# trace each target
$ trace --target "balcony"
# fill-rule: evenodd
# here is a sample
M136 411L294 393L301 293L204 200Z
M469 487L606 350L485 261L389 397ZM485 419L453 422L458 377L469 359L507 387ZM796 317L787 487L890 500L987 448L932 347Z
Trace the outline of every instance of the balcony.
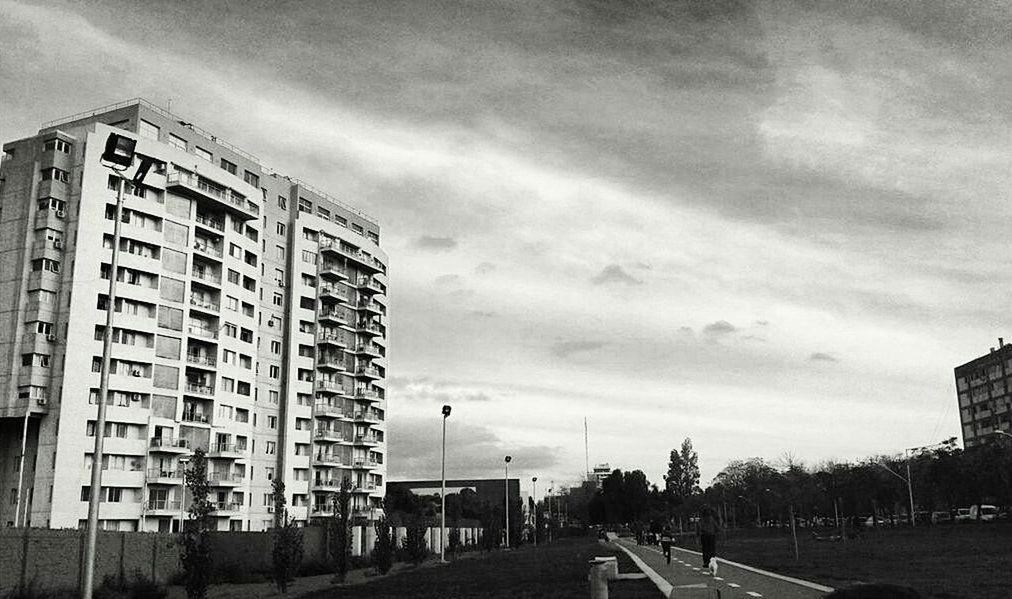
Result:
M188 364L208 367L212 368L216 367L216 356L196 353L190 353L188 352L186 356L186 360Z
M320 264L318 273L320 277L326 278L339 281L346 280L350 277L346 267L335 262L324 261Z
M213 328L196 326L194 325L188 325L187 331L190 336L199 337L207 339L218 339L218 330Z
M353 462L353 468L358 469L373 469L379 467L379 463L375 460L370 460L358 459Z
M371 493L377 491L377 485L370 483L358 483L353 490L354 493Z
M317 402L314 407L314 416L324 418L339 418L343 415L343 411L341 407L321 402Z
M345 290L335 285L323 285L319 287L319 295L320 299L326 299L343 303L347 303L350 301L349 296Z
M214 390L213 386L200 383L187 382L185 385L184 390L186 394L195 395L213 396Z
M355 332L375 336L382 335L382 330L381 325L365 320L361 320L356 322L354 326Z
M374 367L358 367L355 371L355 378L362 379L369 379L376 380L382 378L380 371Z
M198 295L191 294L190 299L190 303L191 307L203 312L215 315L220 311L220 305Z
M316 365L319 370L340 371L342 372L347 370L346 366L344 362L344 357L340 355L336 355L324 354L319 357Z
M361 387L355 389L353 396L354 399L368 401L378 401L382 400L377 391Z
M148 484L181 484L183 481L183 473L180 471L176 471L156 468L147 470L147 480Z
M323 479L313 480L312 486L313 490L320 491L333 491L335 492L339 490L341 485L341 480L337 479L329 480Z
M352 353L359 355L367 356L378 359L383 357L379 346L374 343L361 343L356 345Z
M333 507L328 504L320 504L318 505L314 505L311 509L311 516L316 517L329 517L333 515Z
M356 435L354 439L354 444L360 446L377 446L380 442L374 437L367 435Z
M353 419L355 422L370 423L376 423L381 422L377 415L371 412L365 411L359 411L354 413Z
M196 424L210 424L210 419L208 414L184 411L181 418L181 421Z
M211 502L211 513L219 515L228 515L231 513L240 512L242 505L235 502Z
M166 175L166 189L196 200L209 200L215 203L217 207L223 208L235 216L247 220L259 218L259 206L249 201L229 188L219 185L201 177L180 171L176 171Z
M314 437L316 441L325 442L334 442L332 443L344 442L343 434L339 431L321 428L316 430Z
M191 450L189 441L185 439L176 439L161 437L154 437L150 439L149 449L153 453L161 453L184 454L190 453ZM187 414L184 413L184 419Z
M220 443L216 444L212 444L210 448L209 447L208 457L215 458L221 458L236 459L243 458L246 454L246 447L241 447L235 444L229 443Z
M353 261L365 269L377 272L382 272L384 268L382 264L378 260L356 248L350 246L337 239L325 240L320 242L320 252L335 253L348 259Z
M322 323L326 323L339 326L345 326L348 324L348 320L343 310L329 309L322 309L319 314L318 320Z
M208 484L212 487L234 487L238 486L244 482L245 477L241 475L224 472L210 472L208 475Z
M158 512L168 515L178 515L182 507L179 501L175 500L159 499L149 499L144 506L147 512L147 513Z
M191 274L194 281L205 284L217 287L221 286L221 275L208 270L194 270Z
M355 285L360 293L373 294L385 294L385 287L373 278L374 277L367 276L360 276L356 281Z
M315 387L317 391L326 393L341 394L345 393L340 383L333 381L321 379L316 381Z
M194 250L200 254L217 260L221 260L223 256L222 250L210 244L195 241L193 245Z
M382 308L380 304L374 300L361 300L355 304L357 310L376 315L382 315Z
M322 345L332 345L343 349L349 345L345 335L337 334L329 334L321 333L318 337L317 342Z
M204 215L198 213L195 218L197 224L214 231L224 232L224 220L217 219ZM221 257L220 250L218 256Z
M322 453L318 453L314 462L314 467L344 467L345 465L341 457L332 454Z

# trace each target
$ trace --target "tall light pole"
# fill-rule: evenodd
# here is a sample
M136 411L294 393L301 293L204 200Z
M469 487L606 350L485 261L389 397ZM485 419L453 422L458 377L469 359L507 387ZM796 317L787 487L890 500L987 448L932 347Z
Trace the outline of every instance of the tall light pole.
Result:
M512 457L508 455L504 457L505 467L505 532L506 548L510 549L509 528L509 500L508 465L511 461Z
M124 189L126 180L124 172L134 164L136 140L112 132L107 139L101 162L113 171L118 180L116 208L114 214L113 235L107 304L100 377L100 383L95 430L87 526L87 537L82 594L83 599L92 599L94 579L94 569L101 490L103 449L113 333L113 325L116 297L116 289ZM151 160L143 160L132 180L138 186L151 166Z
M881 467L907 484L908 490L910 509L910 516L911 526L914 527L914 502L912 490L912 483L910 475L910 463L909 452L912 450L905 450L906 468L907 476L905 477L901 475L888 466L880 462L875 462Z
M533 529L534 532L533 537L533 542L534 546L537 546L537 534L538 530L537 509L536 486L537 478L536 476L532 478L532 495L534 499Z
M184 525L186 478L186 466L190 461L188 457L180 457L178 461L181 477L183 481L180 486L180 490L179 501L180 505L179 518L179 525L178 532L183 533L184 529Z
M446 482L445 469L446 439L446 421L451 412L451 405L442 405L442 439L441 492L440 496L441 508L440 554L440 558L441 562L445 563L445 547L446 543L445 538L446 534L445 511L445 480Z

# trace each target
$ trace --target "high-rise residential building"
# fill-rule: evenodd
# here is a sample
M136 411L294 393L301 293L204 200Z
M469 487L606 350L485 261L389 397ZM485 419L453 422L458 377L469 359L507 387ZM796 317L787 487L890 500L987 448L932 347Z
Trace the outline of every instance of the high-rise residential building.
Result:
M990 349L989 353L975 359L954 369L964 446L969 447L980 444L994 437L996 430L1011 434L1010 419L1012 412L1012 345L1005 344L1003 339L999 338L998 347Z
M271 484L276 477L284 481L290 514L304 522L331 514L331 497L345 478L351 482L353 506L359 516L377 514L385 485L386 259L377 223L361 212L297 180L268 169L257 158L143 100L133 100L44 124L37 135L4 144L0 183L0 524L59 528L84 526L87 516L94 434L105 435L100 520L103 529L176 531L188 502L182 475L196 448L206 449L213 511L219 530L260 530L272 526ZM99 160L111 132L135 138L137 155L155 161L142 185L126 184L117 273L110 273L118 178ZM110 275L117 279L105 431L95 431Z

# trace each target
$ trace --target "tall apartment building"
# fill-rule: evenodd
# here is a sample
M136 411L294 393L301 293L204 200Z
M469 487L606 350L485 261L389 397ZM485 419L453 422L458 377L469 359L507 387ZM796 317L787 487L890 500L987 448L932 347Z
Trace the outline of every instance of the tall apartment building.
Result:
M94 434L105 434L100 520L103 529L175 531L188 504L182 473L196 447L207 450L213 512L219 530L260 530L272 525L271 480L282 477L291 514L303 522L330 514L330 498L345 477L353 484L353 506L359 516L377 513L385 479L386 255L380 248L378 223L360 212L299 181L270 170L255 157L147 102L134 100L45 124L37 135L5 144L0 174L0 476L0 523L60 528L86 524ZM127 184L122 220L105 431L95 431L102 348L111 264L117 179L99 160L110 132L135 138L137 154L156 162L141 186Z
M1005 344L1003 339L999 338L998 348L990 348L988 353L954 369L963 439L965 448L980 444L994 437L996 431L1012 432L1010 425L1010 413L1012 413L1012 345Z

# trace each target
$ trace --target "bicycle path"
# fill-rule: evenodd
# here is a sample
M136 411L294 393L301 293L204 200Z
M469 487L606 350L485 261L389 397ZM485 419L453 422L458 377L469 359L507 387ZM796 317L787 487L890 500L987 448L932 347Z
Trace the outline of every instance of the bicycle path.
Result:
M718 558L719 563L717 577L711 577L708 570L702 569L701 553L673 546L671 565L667 564L661 551L658 547L637 545L625 539L618 539L613 541L641 562L637 564L658 586L665 596L669 595L672 586L704 584L720 589L722 599L820 599L833 590L829 587L764 571Z

